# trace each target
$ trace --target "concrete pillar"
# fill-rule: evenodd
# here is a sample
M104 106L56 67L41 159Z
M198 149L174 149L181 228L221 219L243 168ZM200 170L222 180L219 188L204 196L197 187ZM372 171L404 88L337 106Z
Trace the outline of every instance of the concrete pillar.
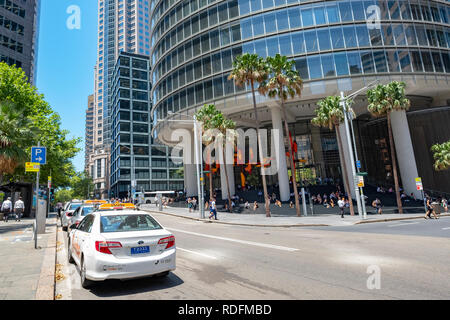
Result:
M186 137L186 144L184 144L183 156L184 168L184 181L186 193L186 196L190 197L194 196L198 196L197 175L195 162L195 158L194 137L192 131L190 135Z
M273 130L277 130L279 132L278 139L278 149L276 153L278 169L278 179L280 194L281 201L289 201L290 197L290 189L288 173L287 168L287 164L284 140L284 127L282 121L282 114L280 106L275 106L270 108L271 112ZM275 140L274 140L276 136L272 133L272 145L275 145Z
M350 192L353 199L356 199L355 190L354 186L353 185L353 180L351 164L348 144L346 134L345 127L345 123L344 125L343 123L339 125L339 129L342 145L342 150L340 149L339 151L340 155L342 174L344 180L345 178L344 182L348 180L350 189ZM344 176L344 171L343 167L345 164L347 172L347 177ZM356 213L356 208L355 211Z
M391 120L392 130L396 152L397 160L401 177L402 186L408 196L413 192L417 198L422 199L421 191L416 190L415 178L419 177L415 157L414 150L412 144L409 127L407 119L406 112L404 111L395 111L391 113Z

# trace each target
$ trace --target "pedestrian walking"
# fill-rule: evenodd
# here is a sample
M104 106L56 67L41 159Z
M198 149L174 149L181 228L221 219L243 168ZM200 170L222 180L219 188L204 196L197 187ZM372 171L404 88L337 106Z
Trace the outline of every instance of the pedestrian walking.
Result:
M22 197L18 197L20 198L15 202L14 206L15 220L16 222L21 220L21 218L25 208L24 203L22 200Z
M188 203L189 212L192 212L193 205L191 197L190 199L189 197L187 201Z
M381 215L382 213L382 207L381 200L378 198L376 198L372 203L372 208L373 206L376 210L376 213Z
M444 208L446 214L448 211L448 202L446 198L443 198L441 202L442 207Z
M194 197L193 196L192 202L192 206L194 211L198 210L197 209L197 199Z
M209 205L210 213L209 219L211 219L213 216L215 220L219 220L217 218L216 199L214 197L210 202L210 207Z
M12 205L11 198L9 197L4 201L1 207L1 212L3 212L4 216L4 221L7 222L8 222L10 212L12 211Z
M429 197L427 197L426 200L426 207L427 211L426 214L424 218L426 219L431 218L431 214L433 214L435 219L439 219L436 214L433 207L432 199Z
M345 210L345 200L343 196L339 201L338 199L338 205L340 210L341 216L341 218L344 218Z

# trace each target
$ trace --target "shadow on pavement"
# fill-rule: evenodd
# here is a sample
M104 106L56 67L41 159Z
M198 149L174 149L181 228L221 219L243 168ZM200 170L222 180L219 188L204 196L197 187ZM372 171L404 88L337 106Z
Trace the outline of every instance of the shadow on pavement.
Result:
M31 227L32 225L32 223L24 224L14 224L14 222L11 222L11 221L7 223L2 222L1 224L0 222L0 234L3 234L16 231L23 231Z
M152 277L137 279L123 281L119 280L109 280L96 283L89 291L99 297L111 297L124 296L132 294L136 294L162 290L178 286L184 283L184 281L172 272L167 277Z

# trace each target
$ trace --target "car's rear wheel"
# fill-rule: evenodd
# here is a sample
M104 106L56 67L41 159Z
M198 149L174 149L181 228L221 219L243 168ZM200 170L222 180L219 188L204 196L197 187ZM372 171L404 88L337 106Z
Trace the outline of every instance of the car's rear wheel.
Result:
M72 254L71 245L69 241L67 252L68 256L68 262L70 263L74 263L74 258L73 260Z
M82 287L86 289L90 288L93 284L93 282L87 279L86 276L86 267L84 259L84 257L82 257L81 262L80 271L80 275L81 283Z

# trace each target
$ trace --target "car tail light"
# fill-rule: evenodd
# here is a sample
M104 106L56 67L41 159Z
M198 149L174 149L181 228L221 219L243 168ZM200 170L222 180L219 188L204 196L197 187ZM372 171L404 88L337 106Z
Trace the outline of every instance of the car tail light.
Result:
M122 246L120 242L101 241L96 241L95 243L95 247L97 251L103 253L108 254L112 254L112 252L110 250L110 248L121 248Z
M163 238L158 241L158 244L167 244L165 249L167 249L175 245L175 238L174 236L170 236L170 237Z

